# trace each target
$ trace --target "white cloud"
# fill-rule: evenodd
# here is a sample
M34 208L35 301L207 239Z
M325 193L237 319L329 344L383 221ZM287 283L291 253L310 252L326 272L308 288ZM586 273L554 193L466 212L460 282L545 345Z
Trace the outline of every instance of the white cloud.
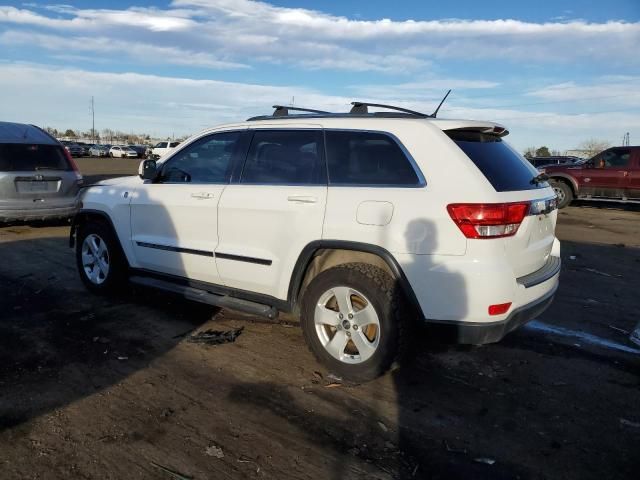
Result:
M87 130L89 97L95 96L96 110L96 124L101 128L107 127L129 131L145 131L159 135L192 133L219 123L242 120L254 115L272 113L271 105L277 103L288 104L294 95L297 103L313 105L319 108L345 110L350 99L337 96L324 95L312 89L298 86L277 86L210 80L199 80L132 73L107 73L30 64L0 63L0 89L3 93L3 119L7 120Z
M74 37L37 33L30 31L20 31L8 30L0 34L0 45L22 45L37 46L45 50L64 52L74 51L79 52L92 52L100 54L116 54L126 56L147 63L153 63L196 66L219 69L230 69L249 68L248 65L222 60L206 52L193 52L174 47L166 47L149 44L123 41L102 36L84 37ZM96 60L100 60L99 56Z
M279 86L209 80L199 80L132 73L106 73L29 64L0 63L0 89L3 93L3 113L6 120L85 130L90 127L89 98L95 95L97 128L110 128L127 131L147 132L157 136L189 134L220 123L242 120L251 116L270 113L272 104L288 104L294 96L297 104L332 111L347 111L353 98L325 94L317 90L297 85ZM469 108L446 102L440 116L451 118L471 118L496 121L506 124L511 132L509 139L518 149L545 144L554 149L572 148L589 137L604 138L614 143L619 142L624 132L631 131L632 138L640 134L640 118L637 114L604 106L594 109L596 113L572 114L559 114L547 111L534 112L514 109ZM397 102L402 106L430 113L441 98L407 100ZM438 86L440 80L433 78L432 84ZM383 102L384 99L374 97L369 100Z
M285 63L308 69L375 71L398 74L423 71L437 60L462 59L471 62L487 59L507 59L512 61L567 62L598 60L627 65L638 65L637 46L640 42L640 23L616 21L595 24L580 20L538 23L508 19L486 20L416 20L396 21L385 19L367 21L332 15L316 10L275 6L267 3L248 0L174 0L168 8L84 9L67 6L52 6L36 9L0 6L0 23L29 26L59 31L78 39L93 35L133 44L152 45L221 58L230 63L246 64L257 59L277 64Z
M593 80L588 84L579 84L573 81L555 84L550 85L527 92L526 95L547 101L552 102L556 101L560 103L577 101L584 102L590 102L606 100L609 102L614 102L627 107L637 106L640 107L640 77L627 76L625 77L601 78Z

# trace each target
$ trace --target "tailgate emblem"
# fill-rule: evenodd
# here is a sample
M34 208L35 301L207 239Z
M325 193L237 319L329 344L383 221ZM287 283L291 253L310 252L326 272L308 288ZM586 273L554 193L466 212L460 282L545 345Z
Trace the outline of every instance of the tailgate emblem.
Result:
M43 181L44 179L43 175L35 175L35 178L34 176L35 181Z

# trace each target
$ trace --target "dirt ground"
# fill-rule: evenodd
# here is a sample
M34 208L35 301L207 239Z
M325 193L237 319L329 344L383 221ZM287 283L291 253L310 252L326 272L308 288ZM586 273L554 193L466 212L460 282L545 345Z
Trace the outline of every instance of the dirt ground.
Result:
M513 333L498 344L469 348L436 345L423 337L415 362L366 385L345 385L332 379L306 349L299 328L286 321L271 321L208 308L144 290L133 291L114 300L89 295L77 276L66 225L13 225L0 228L0 479L241 479L379 479L406 478L635 479L640 477L640 350L628 341L628 333L640 318L640 210L623 206L581 203L560 212L558 235L562 241L563 272L556 302L537 321ZM137 160L79 160L89 179L135 171ZM235 343L208 347L186 342L192 332L209 328L225 330L245 327Z

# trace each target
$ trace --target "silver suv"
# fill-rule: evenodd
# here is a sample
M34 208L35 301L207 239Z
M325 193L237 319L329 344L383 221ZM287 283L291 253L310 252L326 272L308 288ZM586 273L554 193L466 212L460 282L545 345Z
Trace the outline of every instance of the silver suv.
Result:
M79 189L83 182L82 176L68 151L54 138L37 126L5 122L0 122L0 223L19 220L38 220L73 217L77 209Z

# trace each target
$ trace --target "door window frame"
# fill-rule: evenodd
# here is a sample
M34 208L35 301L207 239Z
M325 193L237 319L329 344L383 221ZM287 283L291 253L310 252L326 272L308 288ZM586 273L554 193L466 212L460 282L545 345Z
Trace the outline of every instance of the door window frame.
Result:
M369 133L385 136L399 147L401 151L410 164L417 178L417 183L403 184L380 184L366 183L362 184L356 183L347 183L331 184L328 162L328 155L324 154L326 158L328 185L332 187L342 188L346 187L369 188L423 188L427 186L426 180L421 170L413 157L397 136L387 131L364 129L326 128L328 129L323 129L325 146L324 147L325 151L329 151L326 144L327 140L326 133L331 132Z
M241 162L246 155L248 149L247 136L247 129L234 129L232 130L224 130L207 133L198 137L187 143L184 142L177 146L170 156L159 165L160 171L157 177L153 182L155 184L178 185L228 185L232 181L234 173L237 169L237 164ZM192 182L162 181L162 173L172 162L179 155L201 140L215 136L230 133L239 133L236 147L233 152L225 176L225 180L220 182Z
M253 128L247 131L248 135L248 140L244 157L239 168L232 175L232 183L240 185L255 186L289 186L306 187L316 186L324 187L328 186L328 168L326 159L324 129L320 128L303 128L299 127L285 128L275 128L271 126L268 128ZM324 172L321 178L314 183L298 183L280 182L276 183L266 182L242 182L242 176L244 172L253 140L257 132L282 132L287 133L300 131L305 132L314 132L317 137L317 153L319 160L324 167L320 169Z

